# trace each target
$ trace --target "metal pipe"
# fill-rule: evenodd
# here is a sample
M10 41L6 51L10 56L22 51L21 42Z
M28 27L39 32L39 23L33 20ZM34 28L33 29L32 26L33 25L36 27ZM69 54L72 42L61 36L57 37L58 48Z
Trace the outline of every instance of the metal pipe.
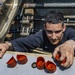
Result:
M25 3L24 6L24 8L34 8L47 7L75 7L75 3Z
M64 18L75 18L75 15L65 15Z

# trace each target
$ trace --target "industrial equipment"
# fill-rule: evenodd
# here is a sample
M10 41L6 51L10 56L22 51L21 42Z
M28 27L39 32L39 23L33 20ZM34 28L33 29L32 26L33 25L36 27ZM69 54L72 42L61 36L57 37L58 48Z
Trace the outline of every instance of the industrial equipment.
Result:
M55 0L1 0L0 3L0 20L1 18L0 23L0 42L3 42L5 38L7 33L11 33L13 34L12 39L15 39L19 37L23 37L27 36L31 34L35 34L38 31L44 29L43 24L44 26L44 20L45 20L44 18L47 12L51 10L59 10L63 13L65 18L64 20L67 27L69 27L69 26L73 28L75 28L75 0L62 0L64 1L57 0L59 1Z
M0 0L0 42L3 42L8 31L11 25L12 21L13 20L18 9L19 5L21 1L19 0Z

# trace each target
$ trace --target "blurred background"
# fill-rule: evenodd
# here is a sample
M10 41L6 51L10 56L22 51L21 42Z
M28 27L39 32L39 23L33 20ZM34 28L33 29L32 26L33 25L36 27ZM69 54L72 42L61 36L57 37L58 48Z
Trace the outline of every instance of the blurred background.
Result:
M44 20L46 13L50 11L51 10L59 10L63 13L65 18L64 21L67 27L70 27L75 28L75 0L0 0L0 42L8 41L21 37L25 37L31 34L35 34L38 31L43 29L44 27L43 28L44 23Z

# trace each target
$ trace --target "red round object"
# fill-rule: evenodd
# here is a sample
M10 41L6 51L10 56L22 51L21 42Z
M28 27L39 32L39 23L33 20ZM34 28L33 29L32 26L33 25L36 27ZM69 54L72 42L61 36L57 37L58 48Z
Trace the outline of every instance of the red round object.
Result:
M38 69L44 69L45 65L45 59L43 57L39 56L38 58L37 56L36 65Z
M66 57L63 61L59 61L59 59L61 55L58 53L55 58L60 64L64 64L66 61Z
M7 62L8 67L12 67L11 68L16 66L17 63L14 57L12 56Z
M45 64L45 66L48 72L53 73L56 71L56 66L53 62L49 61L48 60Z
M16 57L19 64L26 64L28 60L26 55L19 54L18 53Z
M58 55L57 53L55 59L58 61L60 57L60 56L59 52Z

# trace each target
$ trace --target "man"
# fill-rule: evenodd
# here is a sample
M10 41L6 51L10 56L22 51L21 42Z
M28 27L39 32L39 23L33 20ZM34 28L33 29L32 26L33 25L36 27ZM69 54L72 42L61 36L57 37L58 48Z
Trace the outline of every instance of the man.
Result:
M45 25L44 27L45 29L36 33L37 34L32 34L27 37L23 38L20 38L13 40L12 41L0 44L0 51L1 49L0 53L0 57L2 57L7 50L12 47L15 51L21 51L19 52L29 51L30 49L34 49L38 47L43 48L43 50L50 52L54 53L53 54L54 59L56 55L58 52L62 55L61 56L59 59L61 61L65 59L63 58L66 58L66 62L63 64L60 65L66 68L69 67L73 64L74 56L75 41L74 43L75 39L75 30L74 30L71 28L66 28L66 26L64 24L64 19L63 14L59 11L51 10L53 11L48 12L45 19Z

